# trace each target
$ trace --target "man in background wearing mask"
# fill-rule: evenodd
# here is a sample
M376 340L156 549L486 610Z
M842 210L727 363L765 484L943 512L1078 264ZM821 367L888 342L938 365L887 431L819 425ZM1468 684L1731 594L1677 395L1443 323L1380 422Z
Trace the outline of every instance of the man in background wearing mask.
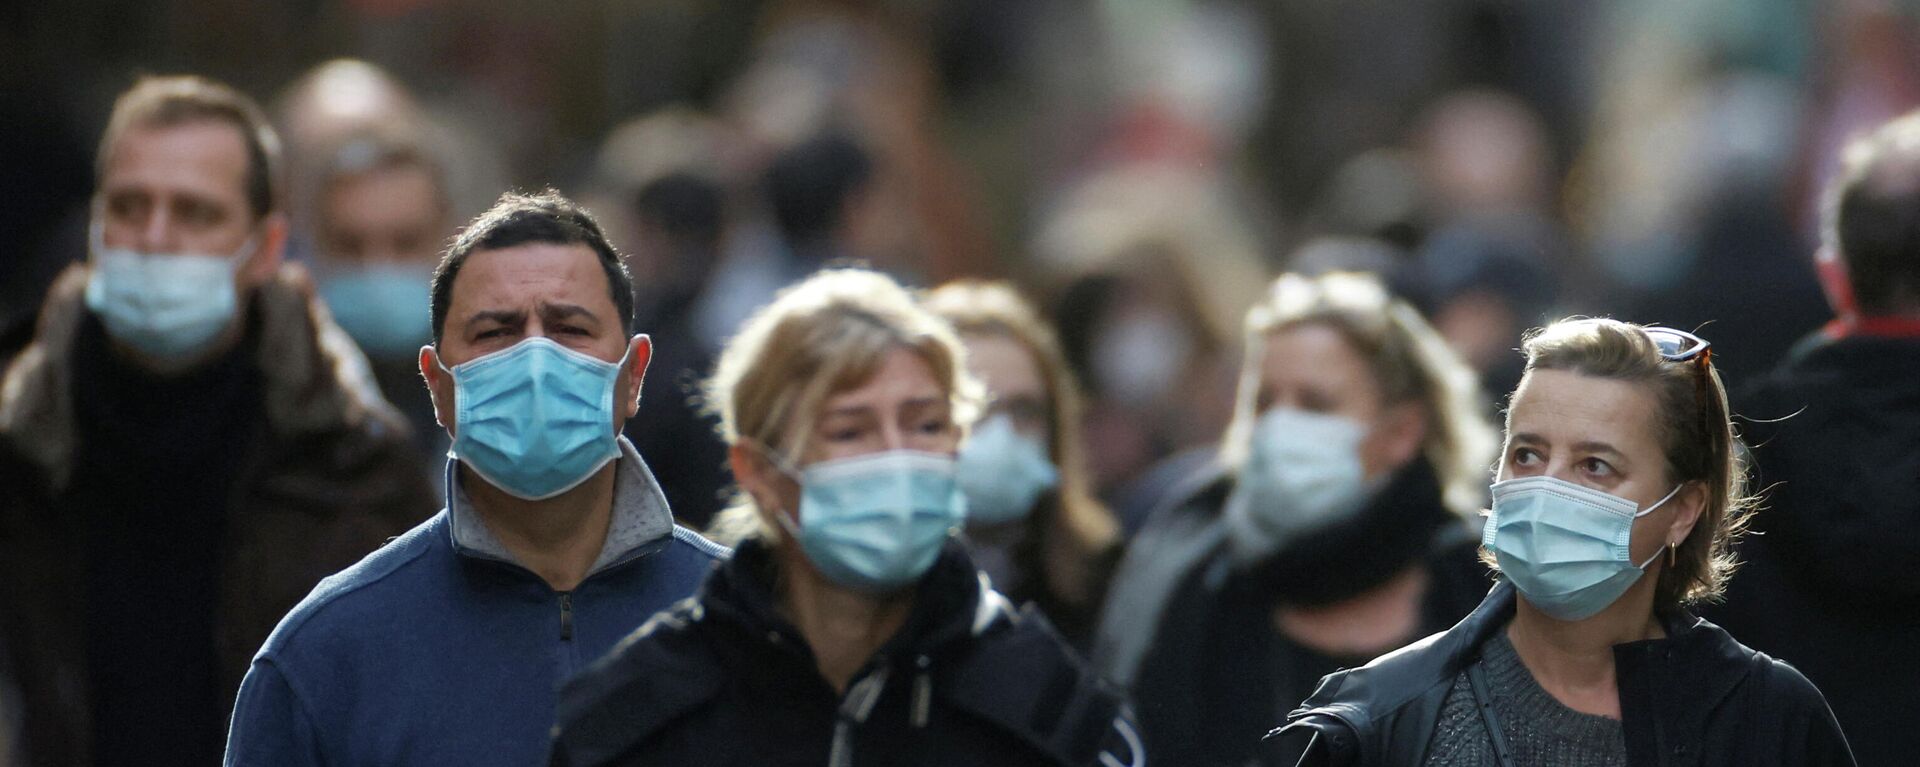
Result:
M54 284L41 308L35 339L5 370L0 396L0 478L0 623L24 703L26 749L33 764L206 764L218 757L231 700L252 654L280 616L317 582L431 512L434 497L404 424L364 377L365 363L344 334L324 318L301 271L280 263L286 228L276 173L279 143L255 104L226 86L195 77L151 77L119 96L98 150L89 262L71 267Z
M560 682L578 672L656 612L691 594L724 549L677 525L651 472L618 428L637 412L642 381L653 353L649 336L628 334L634 306L631 277L591 214L554 192L533 196L507 195L463 230L439 263L430 292L432 342L416 358L457 456L447 465L447 510L320 586L286 617L257 656L238 697L228 746L227 765L410 764L529 765L545 759Z
M319 291L336 320L368 356L374 378L385 395L408 420L427 455L444 455L447 444L435 422L432 403L420 381L416 363L418 350L431 336L428 302L432 271L440 249L451 229L451 210L440 165L419 143L405 136L370 132L345 139L331 154L316 183L317 278Z

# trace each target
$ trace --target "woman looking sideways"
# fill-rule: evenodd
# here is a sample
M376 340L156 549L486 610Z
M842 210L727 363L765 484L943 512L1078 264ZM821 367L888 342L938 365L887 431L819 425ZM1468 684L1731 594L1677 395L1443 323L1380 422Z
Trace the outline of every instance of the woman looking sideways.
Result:
M1483 548L1504 578L1475 611L1454 628L1359 668L1332 674L1269 740L1305 765L1852 765L1850 750L1820 692L1792 667L1742 646L1723 630L1686 612L1686 606L1718 596L1734 565L1728 551L1750 505L1721 382L1706 341L1685 332L1603 319L1559 321L1525 339L1526 371L1511 400Z

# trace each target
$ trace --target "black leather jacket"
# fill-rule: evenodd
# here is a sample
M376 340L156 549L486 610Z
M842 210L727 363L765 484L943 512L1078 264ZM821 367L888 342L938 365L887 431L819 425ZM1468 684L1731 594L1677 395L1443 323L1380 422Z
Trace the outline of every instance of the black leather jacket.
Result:
M1716 765L1854 765L1847 743L1819 691L1791 666L1743 646L1717 626L1681 611L1664 616L1668 637L1615 645L1614 651L1628 761L1633 767ZM1265 742L1285 764L1312 765L1421 765L1443 702L1456 676L1476 659L1484 640L1511 622L1515 597L1511 584L1501 580L1477 609L1453 628L1357 668L1333 673Z

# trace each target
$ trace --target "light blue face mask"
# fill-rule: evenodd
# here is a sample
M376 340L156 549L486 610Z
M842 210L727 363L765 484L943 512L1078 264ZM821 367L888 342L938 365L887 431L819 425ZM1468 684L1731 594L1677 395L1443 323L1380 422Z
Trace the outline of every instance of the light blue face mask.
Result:
M238 303L235 284L235 264L254 248L251 238L232 254L222 255L145 253L125 248L109 248L104 245L101 224L91 226L90 237L94 258L84 296L86 304L102 321L109 335L149 356L169 360L187 358L204 351L235 318Z
M1491 486L1492 510L1483 532L1483 545L1495 554L1501 571L1529 603L1551 617L1568 622L1586 619L1606 609L1637 581L1658 555L1636 564L1632 561L1629 547L1634 520L1655 511L1679 492L1680 486L1643 511L1633 501L1553 477L1537 476L1498 482Z
M1223 522L1229 534L1229 549L1238 562L1259 561L1299 535L1345 519L1363 507L1370 493L1359 451L1368 431L1364 424L1342 416L1312 413L1290 408L1274 408L1260 417L1255 424L1246 461L1239 471L1233 494L1223 510Z
M797 528L782 512L774 515L800 545L810 561L829 581L844 587L876 593L894 592L915 582L930 568L950 534L966 517L966 500L956 484L956 459L946 455L905 450L893 450L809 465L798 473L801 495Z
M431 323L429 309L431 268L416 265L380 263L336 271L323 277L318 284L318 291L331 310L335 320L370 356L394 359L415 357L420 346L431 339Z
M1015 430L1010 417L1000 414L988 418L974 429L958 455L957 480L966 498L968 525L997 525L1021 519L1029 515L1041 494L1057 486L1059 477L1044 448L1037 440L1024 436Z
M528 500L544 500L574 488L620 454L612 415L615 385L627 357L614 364L566 348L546 337L532 337L504 349L447 369L455 384L456 434L452 451L464 464L489 483L514 496Z

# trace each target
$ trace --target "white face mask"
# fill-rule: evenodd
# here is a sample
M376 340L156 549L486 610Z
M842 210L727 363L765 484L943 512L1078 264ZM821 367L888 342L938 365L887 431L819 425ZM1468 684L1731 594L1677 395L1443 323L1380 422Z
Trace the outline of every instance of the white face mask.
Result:
M162 359L181 359L202 352L233 321L238 304L234 276L237 263L254 249L254 241L251 237L230 255L144 253L128 248L107 248L104 243L101 224L94 223L90 238L95 260L85 292L85 303L101 320L112 337L148 355Z
M1340 416L1310 413L1288 408L1276 408L1261 416L1254 427L1250 449L1223 514L1233 556L1243 564L1262 560L1299 535L1345 519L1364 505L1369 494L1359 450L1368 430L1362 423Z
M1092 350L1092 365L1102 387L1109 395L1122 402L1136 405L1149 403L1167 392L1186 364L1191 353L1191 344L1178 319L1167 312L1158 310L1129 312L1099 334Z

